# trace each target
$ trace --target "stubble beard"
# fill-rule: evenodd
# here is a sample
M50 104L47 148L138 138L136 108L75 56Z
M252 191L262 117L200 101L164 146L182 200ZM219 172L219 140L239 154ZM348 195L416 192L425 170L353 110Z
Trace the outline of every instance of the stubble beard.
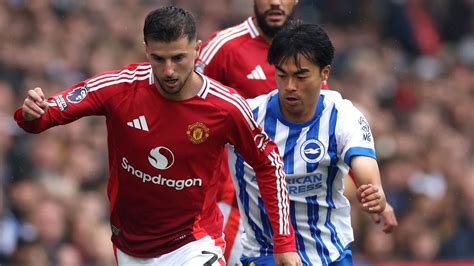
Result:
M183 83L182 84L178 84L178 89L174 91L167 90L166 88L167 88L166 84L156 77L156 74L155 76L155 80L157 80L159 84L161 89L166 95L175 96L181 93L184 87L192 74L193 70L191 70L186 77ZM179 80L178 78L178 82L180 82Z

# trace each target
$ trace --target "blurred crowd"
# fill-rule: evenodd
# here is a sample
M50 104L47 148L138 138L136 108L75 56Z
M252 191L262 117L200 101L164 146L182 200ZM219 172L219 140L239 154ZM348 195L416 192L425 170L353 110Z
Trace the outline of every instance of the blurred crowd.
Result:
M353 223L356 239L352 246L356 265L369 265L385 261L430 261L461 260L474 262L474 0L301 0L295 16L303 21L321 24L328 32L336 48L336 56L328 86L354 102L366 115L372 127L385 192L398 217L399 226L393 234L387 234L353 203ZM193 12L198 22L199 39L206 40L215 31L242 21L253 12L253 0L203 0L197 1L127 0L0 0L0 265L115 265L108 221L106 128L102 117L89 117L39 135L28 135L18 128L12 118L13 113L22 103L27 90L39 86L49 96L101 71L117 69L126 64L145 60L142 41L143 19L149 11L159 6L175 3Z

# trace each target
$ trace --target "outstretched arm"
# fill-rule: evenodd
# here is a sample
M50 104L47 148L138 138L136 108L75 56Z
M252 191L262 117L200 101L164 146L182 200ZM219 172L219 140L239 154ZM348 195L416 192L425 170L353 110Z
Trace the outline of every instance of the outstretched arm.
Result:
M369 157L363 156L353 156L351 159L351 167L357 180L357 183L360 185L357 190L356 194L358 199L361 204L363 210L370 213L374 213L378 214L384 211L386 204L385 196L382 187L378 165L375 159Z

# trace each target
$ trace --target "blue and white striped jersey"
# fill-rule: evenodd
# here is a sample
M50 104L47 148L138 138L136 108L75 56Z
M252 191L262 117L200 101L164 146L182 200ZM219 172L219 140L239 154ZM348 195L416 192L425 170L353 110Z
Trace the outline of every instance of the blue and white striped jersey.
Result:
M248 100L250 106L258 123L278 146L280 153L283 157L291 203L290 208L292 224L295 230L298 251L305 265L325 265L336 260L353 239L350 215L350 204L343 194L343 177L348 174L351 155L360 155L375 158L374 142L370 128L363 114L348 101L343 99L337 91L323 90L320 95L315 115L310 121L303 123L294 123L285 119L280 110L277 91ZM257 185L254 170L229 146L229 164L237 194L242 221L245 231L242 240L244 250L243 255L252 257L272 254L272 231Z

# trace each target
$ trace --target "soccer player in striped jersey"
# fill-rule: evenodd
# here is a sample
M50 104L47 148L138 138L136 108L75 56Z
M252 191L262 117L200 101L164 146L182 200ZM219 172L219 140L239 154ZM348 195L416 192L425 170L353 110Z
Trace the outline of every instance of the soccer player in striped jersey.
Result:
M227 86L234 88L245 98L253 98L270 92L275 89L275 68L267 62L267 53L274 35L290 20L297 4L298 0L254 0L254 16L248 18L241 24L217 32L203 44L200 55L196 63L197 70ZM224 229L226 241L225 256L229 265L239 265L242 248L239 238L244 229L240 224L240 216L231 179L224 183L218 195L219 204L224 214ZM377 223L383 220L384 226L384 232L392 232L397 225L396 215L388 203L386 210L380 215L372 215L372 219ZM328 89L327 81L323 81L321 89ZM222 171L228 172L226 164Z
M79 83L45 100L41 87L30 90L21 108L15 112L14 117L20 127L29 132L38 133L55 126L69 123L84 116L93 115L106 116L110 173L108 189L112 235L118 265L225 265L223 254L225 245L222 232L223 218L215 200L222 172L214 166L221 163L225 145L232 144L256 170L260 187L272 226L276 265L302 265L296 251L294 233L289 218L289 205L286 181L278 149L256 123L246 102L232 89L194 71L194 63L199 53L201 42L196 37L196 24L192 14L180 8L172 6L153 10L145 19L144 30L145 51L149 62L128 65L119 70L103 73Z
M290 23L275 36L268 53L268 62L275 66L277 71L276 82L278 90L248 101L258 123L276 143L283 157L290 196L290 205L291 221L295 230L298 251L304 265L352 265L352 257L349 245L353 240L349 202L344 195L343 179L351 167L359 184L357 194L363 210L369 213L382 213L386 203L374 150L374 140L368 123L363 114L348 101L343 99L337 91L321 90L321 84L328 78L334 53L334 48L329 38L322 28L316 25ZM273 250L272 236L274 232L270 226L266 210L263 206L254 170L235 149L229 148L229 163L236 190L242 220L245 230L242 239L244 249L242 259L243 265L271 265Z

